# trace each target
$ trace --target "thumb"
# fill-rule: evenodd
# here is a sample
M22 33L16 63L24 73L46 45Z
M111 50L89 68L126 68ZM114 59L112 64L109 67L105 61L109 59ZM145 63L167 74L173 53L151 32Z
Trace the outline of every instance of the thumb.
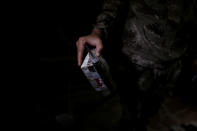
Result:
M96 46L96 55L99 56L100 56L103 49L103 45L101 44L100 44Z

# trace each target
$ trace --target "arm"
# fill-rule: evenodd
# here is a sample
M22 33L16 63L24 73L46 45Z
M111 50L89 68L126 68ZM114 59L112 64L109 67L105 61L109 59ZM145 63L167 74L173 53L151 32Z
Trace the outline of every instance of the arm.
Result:
M113 25L114 23L114 21L116 21L120 15L122 11L120 10L124 9L124 5L126 5L126 1L128 0L104 0L104 4L103 5L101 14L97 17L96 23L94 29L93 29L91 34L86 36L80 37L78 41L76 43L77 47L78 59L78 65L80 66L82 62L82 58L86 43L87 44L97 47L96 48L96 53L98 56L100 55L103 48L102 39L101 37L107 37L108 32Z
M100 30L102 34L102 37L106 38L107 37L109 32L110 32L110 29L114 27L115 23L119 18L123 12L123 11L128 3L128 0L105 0L105 1L102 8L101 14L97 17L95 27L96 28Z

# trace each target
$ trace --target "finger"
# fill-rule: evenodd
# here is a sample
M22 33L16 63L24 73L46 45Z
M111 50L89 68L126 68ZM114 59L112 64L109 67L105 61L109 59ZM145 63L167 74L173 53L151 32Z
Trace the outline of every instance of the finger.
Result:
M79 48L78 44L79 46L79 41L76 42L77 52L77 61L79 66L78 54L80 53L78 53L79 51L78 47Z
M96 55L99 56L100 56L103 49L103 47L102 43L100 43L96 45Z
M82 62L83 52L84 54L85 45L84 41L79 41L78 44L78 66L80 66Z
M79 41L78 42L77 40L76 45L78 48Z

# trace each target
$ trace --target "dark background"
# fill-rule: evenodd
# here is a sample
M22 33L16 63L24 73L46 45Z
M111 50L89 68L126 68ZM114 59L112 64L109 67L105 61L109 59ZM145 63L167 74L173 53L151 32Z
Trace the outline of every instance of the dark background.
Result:
M75 0L70 1L66 1L61 3L47 3L43 6L43 10L41 14L41 24L39 32L41 35L41 44L39 45L40 55L40 87L38 91L38 97L36 105L36 112L38 115L39 122L41 126L45 129L56 128L56 126L61 128L62 125L56 125L56 116L63 114L70 114L70 112L73 112L69 103L70 94L74 94L79 86L81 91L82 89L93 91L88 82L77 65L77 61L76 42L80 36L88 35L91 31L95 22L96 17L101 10L101 6L102 0L85 0L81 1ZM80 97L80 94L75 96Z

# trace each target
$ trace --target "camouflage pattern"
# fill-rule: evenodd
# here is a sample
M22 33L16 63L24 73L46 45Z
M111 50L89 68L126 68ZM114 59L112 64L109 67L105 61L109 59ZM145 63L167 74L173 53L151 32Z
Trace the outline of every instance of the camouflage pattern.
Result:
M141 125L138 127L142 127L143 123L146 125L150 119L159 109L164 97L172 88L176 84L182 70L183 62L187 53L190 44L188 38L189 32L183 32L184 29L187 23L191 23L194 18L193 5L194 0L123 0L105 0L101 14L97 17L97 21L95 26L103 31L106 38L112 29L117 27L117 21L122 17L120 17L127 9L126 19L122 36L122 40L123 46L122 51L126 56L130 60L131 64L126 64L125 71L122 76L125 76L123 82L119 85L120 89L120 99L123 104L127 105L128 111L125 116L134 123L137 119ZM177 131L174 126L170 126L171 130ZM137 76L132 76L136 70ZM132 89L127 87L132 83Z
M106 37L111 27L112 28L117 27L113 25L118 19L123 11L128 7L128 13L125 24L124 28L124 32L122 37L123 45L124 45L122 51L129 57L132 62L142 66L154 68L163 68L165 62L179 58L184 55L188 48L188 44L186 38L183 38L188 34L180 35L180 32L186 22L193 18L191 16L186 18L188 11L192 15L191 11L193 7L183 0L121 0L105 0L103 6L102 12L97 18L97 22L95 26L103 31ZM187 2L192 4L192 1Z
M136 65L131 66L129 65L131 69L129 69L129 67L125 71L121 77L124 77L119 86L121 104L125 105L124 114L125 112L124 119L129 119L129 123L134 123L136 130L142 131L141 130L143 129L139 129L137 128L145 127L149 122L152 117L157 114L163 102L166 95L170 94L172 89L177 82L179 78L178 76L180 75L182 67L182 62L183 61L179 60L177 61L172 63L165 69L157 69L147 68L136 64Z

